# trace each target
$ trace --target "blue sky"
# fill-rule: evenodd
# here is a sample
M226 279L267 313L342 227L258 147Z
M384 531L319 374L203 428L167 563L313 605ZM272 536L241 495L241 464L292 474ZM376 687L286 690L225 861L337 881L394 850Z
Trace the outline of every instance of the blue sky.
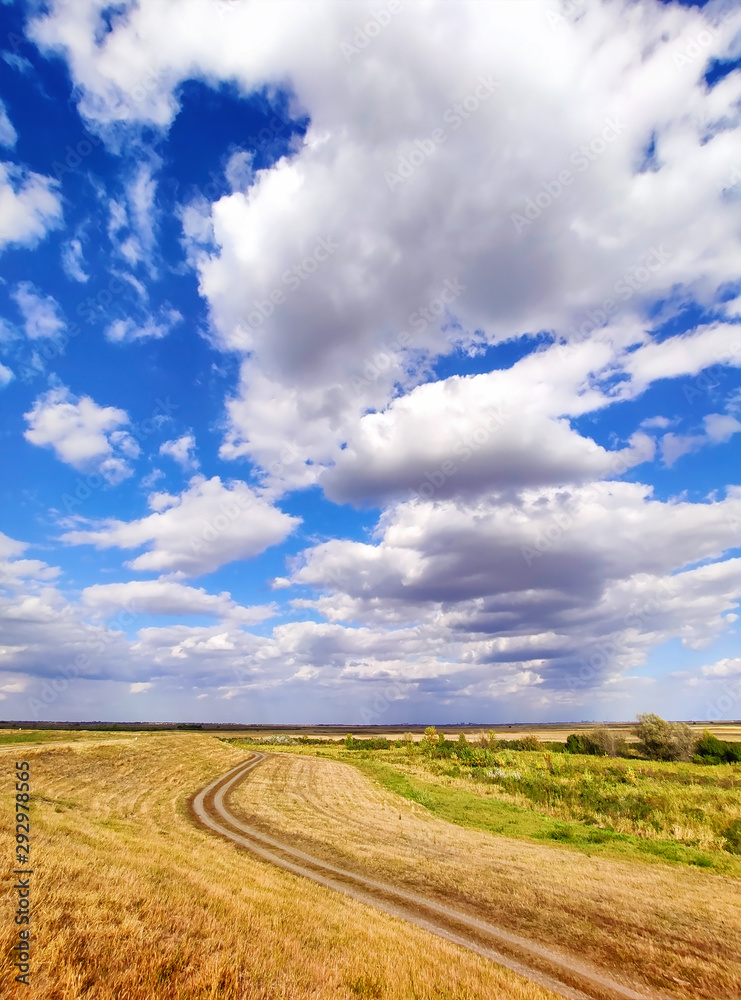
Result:
M29 2L0 3L0 391L3 461L0 563L0 716L11 719L373 723L630 719L641 710L686 719L741 717L738 605L741 594L741 292L739 216L741 209L741 7L716 3L385 3L248 3L236 0Z

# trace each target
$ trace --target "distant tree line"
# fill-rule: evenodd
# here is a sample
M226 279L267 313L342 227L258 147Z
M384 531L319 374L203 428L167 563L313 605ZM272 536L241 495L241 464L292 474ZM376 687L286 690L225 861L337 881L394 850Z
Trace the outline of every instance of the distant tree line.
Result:
M505 750L546 752L647 759L661 761L691 761L704 764L741 763L741 743L722 741L705 729L700 735L687 724L669 722L654 714L640 714L633 732L638 742L629 743L621 733L603 726L587 732L569 734L565 742L542 741L531 735L509 740L499 738L493 730L471 742L462 732L456 740L448 739L433 726L427 727L421 740L415 742L414 733L408 732L396 741L383 737L357 738L351 734L340 740L307 737L270 736L262 739L250 739L251 743L270 745L342 745L352 751L387 750L404 747L410 755L419 754L436 759L453 759L472 768L497 765L496 752Z

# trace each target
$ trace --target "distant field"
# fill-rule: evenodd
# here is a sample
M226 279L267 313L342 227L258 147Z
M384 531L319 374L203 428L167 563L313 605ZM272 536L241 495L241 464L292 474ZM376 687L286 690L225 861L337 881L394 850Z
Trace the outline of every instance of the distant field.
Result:
M26 723L0 722L0 744L6 734L37 733L36 739L42 739L41 733L54 733L53 739L73 738L73 734L107 733L111 735L147 732L195 732L227 738L264 738L277 735L284 735L295 738L303 736L337 740L343 738L349 732L361 737L384 736L390 739L399 739L405 732L411 732L416 740L421 739L428 723L416 725L368 726L338 725L247 725L123 723ZM472 740L493 730L500 739L511 739L531 735L543 741L565 741L569 734L587 732L595 728L596 722L523 724L437 726L438 730L456 739L462 731ZM722 722L689 722L699 732L706 728L722 740L741 741L741 720ZM635 739L632 731L634 722L604 723L604 725L630 741Z
M82 735L73 741L66 731L44 745L24 750L23 758L31 763L31 822L33 935L31 988L12 982L8 956L15 939L10 907L12 876L9 863L2 867L4 918L0 923L0 948L7 962L3 975L1 995L36 1000L269 1000L356 1000L361 997L397 1000L556 1000L555 995L488 961L417 928L308 881L272 867L192 824L186 805L193 792L246 757L242 749L201 734L154 733L111 739L111 733ZM0 750L7 765L0 819L1 843L12 844L12 794L7 766L15 757L13 743Z
M214 729L211 734L225 738L267 738L278 735L283 735L293 738L305 737L338 740L350 733L360 738L381 737L397 740L406 732L411 732L417 741L423 738L425 726L349 726L288 726L254 727L248 732L226 727ZM532 725L454 726L437 726L439 731L456 740L462 731L470 741L474 741L490 732L494 732L499 739L515 739L530 735L542 741L565 742L570 733L587 733L596 727L596 723L571 723L567 724ZM700 734L705 728L722 740L741 741L741 722L724 722L720 723L689 723ZM631 742L636 740L633 730L635 723L609 723L604 726Z
M126 733L86 731L47 731L25 730L16 731L0 730L0 745L56 743L61 742L66 743L93 739L97 740L104 739L131 738L132 734Z

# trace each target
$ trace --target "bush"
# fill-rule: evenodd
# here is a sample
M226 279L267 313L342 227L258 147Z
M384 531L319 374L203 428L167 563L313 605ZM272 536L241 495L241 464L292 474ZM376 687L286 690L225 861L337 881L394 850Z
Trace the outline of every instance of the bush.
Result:
M600 756L605 756L606 752L600 744L591 738L590 734L570 734L567 739L565 748L567 753Z
M383 737L363 739L356 739L349 733L344 740L346 749L353 750L364 750L387 749L391 748L392 744L387 738Z
M634 731L639 739L639 749L649 759L663 761L690 760L695 750L696 738L691 728L687 724L667 722L654 713L637 715L638 724Z
M706 729L697 743L695 750L695 759L697 763L713 764L741 762L741 743L721 741Z
M526 736L520 739L520 746L523 751L537 751L541 749L540 741L535 736Z
M607 729L606 727L599 727L588 734L590 741L602 749L604 755L613 757L617 756L620 743L623 742L615 731Z

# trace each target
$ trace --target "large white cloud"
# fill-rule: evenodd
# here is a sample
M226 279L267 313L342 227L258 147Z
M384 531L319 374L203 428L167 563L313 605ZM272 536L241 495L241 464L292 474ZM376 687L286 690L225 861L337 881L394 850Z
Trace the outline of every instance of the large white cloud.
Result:
M364 3L291 5L237 4L221 19L197 0L177 3L177 30L172 30L173 3L163 2L130 8L97 43L98 4L57 5L31 29L38 44L64 52L82 96L81 111L95 122L147 121L166 126L177 112L176 83L191 76L236 81L247 92L287 80L312 121L304 147L213 205L209 227L191 227L202 293L209 302L216 342L229 349L253 352L240 395L229 407L232 424L224 455L249 454L265 468L278 461L286 480L300 486L312 478L303 463L323 464L352 433L364 408L387 405L396 379L404 381L409 350L435 354L449 349L449 339L495 341L528 331L577 329L600 315L642 316L646 304L681 289L708 303L724 283L736 280L739 235L718 184L734 169L741 79L733 72L710 90L701 78L708 60L737 55L738 9L707 33L707 19L720 13L660 4L597 3L555 24L550 3L438 3L400 11L367 47L353 54L346 47L370 15ZM402 331L412 336L361 400L351 380ZM284 468L266 402L282 413L299 457L293 470ZM321 429L306 438L304 392ZM695 61L677 59L703 33ZM463 290L447 303L441 297L447 280Z
M574 431L565 417L605 406L611 398L592 374L607 366L610 377L615 374L608 346L584 342L563 357L558 346L531 354L510 369L467 378L455 377L423 385L393 401L385 411L364 415L344 450L338 451L334 467L320 475L320 482L329 497L338 502L392 498L411 493L423 497L473 496L483 493L509 493L526 487L583 482L622 472L653 457L654 444L645 434L636 433L629 447L610 452Z
M135 570L176 571L191 575L207 574L232 561L251 558L284 540L301 521L286 514L269 504L240 480L225 486L218 477L192 477L187 489L178 497L154 493L149 499L154 512L146 517L128 522L112 519L88 528L72 530L62 536L64 541L74 544L92 544L99 548L133 549L147 546L149 550L130 561L129 566Z
M52 447L60 460L81 471L95 469L109 482L116 483L131 475L133 471L128 460L138 457L140 449L135 439L124 429L130 423L127 413L119 408L99 405L88 396L76 397L64 386L50 390L36 399L31 410L24 415L29 426L24 436L31 443L38 446Z
M529 683L560 689L586 669L581 686L598 686L641 664L650 648L677 636L690 648L700 648L727 629L735 617L727 618L741 598L738 576L739 559L716 561L738 544L737 526L741 511L739 495L712 503L664 503L650 499L648 488L635 484L609 482L587 487L526 491L517 502L408 502L391 509L382 517L375 544L335 539L307 550L288 582L325 588L327 595L317 601L298 599L297 607L312 607L337 623L364 622L388 630L413 620L424 634L430 650L442 639L454 644L458 669L471 677L512 676L523 669L532 673Z

